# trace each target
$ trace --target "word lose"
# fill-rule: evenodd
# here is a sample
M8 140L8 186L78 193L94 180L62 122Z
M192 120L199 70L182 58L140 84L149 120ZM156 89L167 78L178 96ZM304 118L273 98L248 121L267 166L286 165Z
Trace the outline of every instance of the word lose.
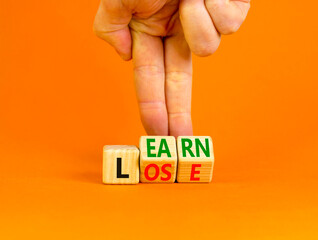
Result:
M104 146L103 155L103 183L108 184L136 184L140 182L145 183L174 183L177 179L177 182L211 182L214 162L213 146L211 138L207 136L195 137L197 136L178 137L177 140L171 136L159 137L161 136L143 136L140 138L139 149L135 146L129 145L108 145Z

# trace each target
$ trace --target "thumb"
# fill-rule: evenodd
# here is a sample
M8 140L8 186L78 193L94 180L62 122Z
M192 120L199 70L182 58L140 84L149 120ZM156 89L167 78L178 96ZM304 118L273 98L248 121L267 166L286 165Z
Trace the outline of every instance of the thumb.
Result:
M130 21L132 16L131 12L128 8L124 6L121 0L102 0L100 4L99 8L95 17L94 25L93 29L96 35L107 42L112 46L113 46L122 59L126 60L130 60L132 55L131 50L132 43L130 31L128 25Z

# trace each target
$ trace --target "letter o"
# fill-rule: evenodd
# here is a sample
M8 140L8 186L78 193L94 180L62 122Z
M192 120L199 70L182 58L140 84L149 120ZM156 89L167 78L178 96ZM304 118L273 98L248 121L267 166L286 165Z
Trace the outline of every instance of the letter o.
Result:
M150 164L148 165L147 165L144 172L145 178L149 181L153 181L158 178L160 169L159 169L158 165L154 164ZM155 175L152 177L149 176L149 169L152 167L154 167L156 172L155 171Z

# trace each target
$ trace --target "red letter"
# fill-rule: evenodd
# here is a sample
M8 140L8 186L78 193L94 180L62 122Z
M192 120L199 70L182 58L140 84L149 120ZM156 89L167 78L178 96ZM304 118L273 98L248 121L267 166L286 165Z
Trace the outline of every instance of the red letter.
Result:
M192 181L199 181L200 179L200 177L194 177L194 174L200 174L200 173L199 169L197 172L195 169L197 167L201 167L201 164L192 164L191 174L190 179Z
M163 181L167 181L171 179L171 172L167 171L166 168L166 167L170 167L170 168L172 167L171 164L164 164L161 169L163 173L164 173L168 176L164 178L165 177L161 177L162 182Z
M150 181L152 181L158 178L159 174L159 170L160 171L158 166L155 164L150 164L146 166L144 174L146 179ZM148 172L151 167L154 167L156 172L155 171L155 175L152 177L149 176Z

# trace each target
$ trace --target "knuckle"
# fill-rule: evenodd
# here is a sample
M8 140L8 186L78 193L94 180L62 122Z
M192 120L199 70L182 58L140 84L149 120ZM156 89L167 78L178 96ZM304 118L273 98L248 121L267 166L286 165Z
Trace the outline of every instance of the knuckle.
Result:
M178 83L186 83L192 80L192 72L182 71L167 71L165 72L166 76L166 80L171 82Z
M139 101L139 106L141 110L160 110L165 109L166 105L165 107L165 101L163 100L139 100L138 103Z
M99 24L99 23L95 21L93 25L93 31L96 36L100 38L105 40L105 37L107 36L105 36L107 32L106 32L104 27Z
M93 26L93 31L96 36L101 38L102 36L102 32L100 26L98 24L94 23Z
M159 76L164 74L164 70L163 68L156 65L148 64L150 65L138 65L134 67L134 71L139 74L141 75L150 76Z
M216 28L217 28L218 32L225 35L234 33L235 32L239 29L245 18L244 14L240 7L235 5L231 5L230 3L225 2L221 0L207 0L206 2L206 6L211 15Z

